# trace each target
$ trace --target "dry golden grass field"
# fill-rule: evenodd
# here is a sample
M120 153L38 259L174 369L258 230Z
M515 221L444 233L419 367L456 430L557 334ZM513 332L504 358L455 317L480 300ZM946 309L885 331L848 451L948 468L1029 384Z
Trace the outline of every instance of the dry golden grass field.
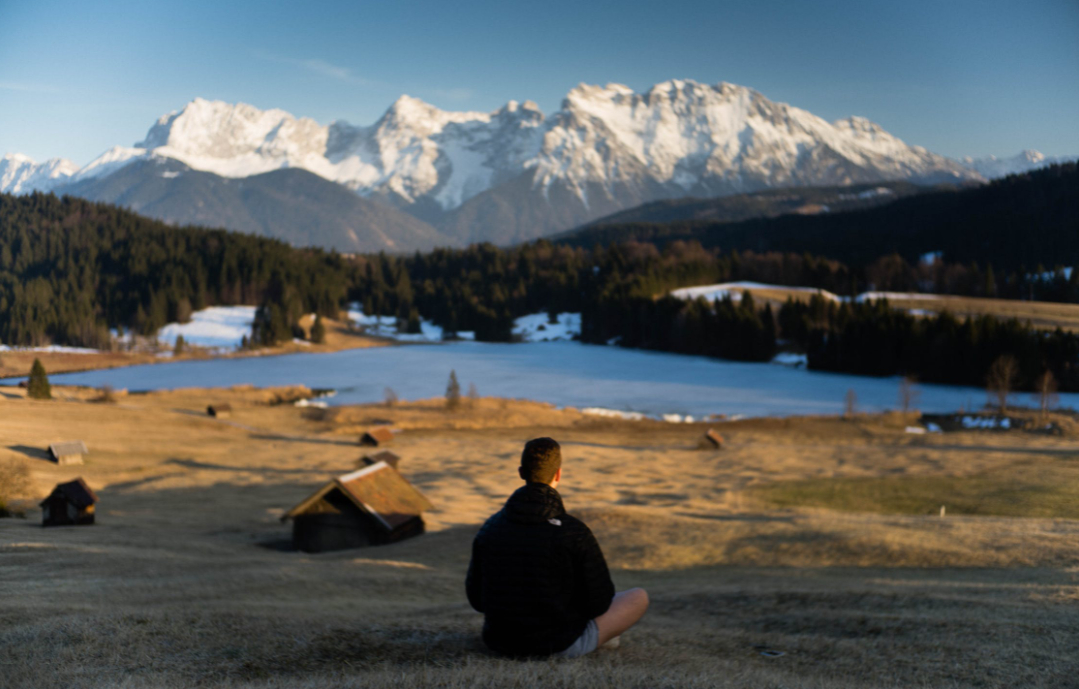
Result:
M27 401L17 389L5 388L0 399L0 464L10 487L27 471L24 498L41 499L57 482L83 476L100 497L96 526L41 528L39 509L29 506L26 519L0 519L0 689L47 687L583 687L759 687L763 688L974 687L1065 688L1079 683L1079 521L1051 516L1000 516L1001 492L1027 480L1053 496L1079 486L1079 433L1072 418L1059 417L1063 436L984 432L914 435L903 432L912 416L752 420L718 425L727 447L711 453L692 449L705 426L605 420L534 403L487 399L453 413L436 401L350 408L325 414L287 404L305 391L240 389L123 395L113 404L93 403L94 391L58 388L54 401ZM607 555L617 587L646 586L653 603L643 622L624 636L621 647L575 660L513 661L491 657L477 640L482 618L464 600L463 581L471 539L482 520L517 486L515 467L523 440L550 434L564 445L564 502L591 525ZM401 472L434 503L425 536L389 546L313 555L292 551L281 515L332 475L349 471L361 454L355 434L375 419L390 419L401 431L391 449L402 456ZM91 451L84 466L57 466L44 459L47 442L84 439ZM231 401L233 418L219 422L203 415L206 403ZM871 482L881 507L856 499L858 482ZM1041 500L1030 500L1018 513L1037 513ZM958 500L941 519L938 501Z

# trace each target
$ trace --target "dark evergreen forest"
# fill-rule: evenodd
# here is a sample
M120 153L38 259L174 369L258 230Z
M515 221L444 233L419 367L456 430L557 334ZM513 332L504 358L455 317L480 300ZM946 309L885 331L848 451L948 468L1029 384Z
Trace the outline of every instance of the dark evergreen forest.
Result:
M343 255L317 249L297 249L275 240L211 229L173 227L112 206L67 197L33 194L19 197L0 195L0 342L17 345L63 344L109 348L110 329L123 328L150 335L170 321L185 322L193 311L210 305L259 304L251 343L264 346L292 337L300 315L313 312L331 318L348 302L359 302L367 314L396 315L401 328L417 332L421 314L448 333L472 330L480 341L509 341L514 318L535 312L581 312L583 341L753 361L770 360L781 338L808 351L810 368L880 375L907 373L928 381L982 385L988 365L1001 354L1013 354L1020 364L1020 386L1028 388L1045 369L1053 372L1064 390L1079 390L1079 338L1062 332L1040 333L1026 324L985 318L960 321L948 315L920 319L882 305L842 304L818 299L809 304L788 303L778 314L747 297L712 304L661 296L677 287L741 280L821 288L845 296L868 288L1079 301L1079 272L994 272L993 265L943 260L927 263L883 239L875 248L846 253L849 262L802 253L724 249L708 234L689 240L625 241L584 246L544 240L504 249L489 244L410 255ZM1060 198L1060 190L1076 180L1074 166L1062 166L988 186L1030 211L1030 236L1038 237L1077 215ZM1071 237L1056 240L1058 261L1074 266ZM1044 209L1031 200L1030 181L1042 180ZM876 213L934 195L926 194L848 216ZM876 240L861 233L863 247Z
M995 293L1012 298L1029 298L1038 285L1025 277L1029 274L1045 272L1059 266L1074 266L1079 260L1079 164L1071 163L1015 175L973 188L911 195L870 209L812 215L793 214L733 222L696 220L661 223L627 223L588 227L558 240L573 247L634 240L662 245L674 241L698 241L704 246L735 250L805 252L837 259L862 270L885 256L897 255L909 268L891 275L893 289L932 289L940 292L970 294L984 289L986 273L995 273ZM971 281L964 275L941 275L939 284L920 284L914 269L923 253L941 252L943 263L977 275ZM1073 282L1067 296L1073 302L1078 294Z

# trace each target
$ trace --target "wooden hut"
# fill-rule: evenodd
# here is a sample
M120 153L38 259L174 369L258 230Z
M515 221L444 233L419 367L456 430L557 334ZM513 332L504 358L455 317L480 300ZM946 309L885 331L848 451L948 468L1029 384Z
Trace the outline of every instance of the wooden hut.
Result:
M232 409L231 404L225 403L220 403L207 406L207 414L211 417L222 419L231 417Z
M40 505L43 510L43 526L78 525L92 525L95 520L95 505L99 499L81 477L73 481L57 485L52 492Z
M84 456L89 453L87 447L83 441L68 441L50 444L48 449L49 457L59 465L72 465L84 463Z
M394 453L389 451L383 451L372 455L363 455L357 463L357 467L361 468L373 465L381 461L385 462L395 469L398 468L400 457Z
M421 512L431 508L431 503L394 469L384 461L372 465L332 480L283 516L282 521L293 519L293 546L299 550L311 553L391 543L421 534L425 531Z
M383 427L379 428L373 428L362 435L359 440L359 445L364 446L378 447L390 443L394 440L394 433L388 428Z
M713 429L709 429L702 437L698 444L698 449L707 450L720 450L723 446L723 438Z

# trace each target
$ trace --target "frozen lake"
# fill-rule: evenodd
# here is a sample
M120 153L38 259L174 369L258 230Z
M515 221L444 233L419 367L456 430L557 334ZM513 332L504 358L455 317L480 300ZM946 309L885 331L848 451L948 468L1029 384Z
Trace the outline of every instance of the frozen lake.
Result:
M508 344L462 342L449 344L396 346L335 352L165 363L51 376L53 383L146 390L252 384L260 387L295 384L339 390L329 402L335 405L382 401L385 387L392 387L402 400L443 396L451 368L455 370L464 393L473 382L481 395L541 400L561 406L597 407L648 414L688 414L698 418L710 414L755 416L841 413L848 388L856 392L860 411L874 411L898 407L898 380L814 372L776 364L746 363L567 342ZM950 411L980 407L987 399L984 391L974 388L920 384L921 396L916 406L925 411ZM1060 406L1079 407L1079 394L1061 394ZM1016 394L1013 403L1032 405L1030 394Z

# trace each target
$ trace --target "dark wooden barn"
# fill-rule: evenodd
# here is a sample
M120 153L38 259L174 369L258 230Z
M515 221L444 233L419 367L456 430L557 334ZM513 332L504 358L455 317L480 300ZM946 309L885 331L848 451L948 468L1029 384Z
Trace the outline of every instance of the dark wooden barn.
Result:
M709 429L702 437L698 444L698 449L707 450L717 450L723 448L723 438L713 429Z
M369 455L363 455L357 463L360 468L373 465L380 461L384 461L395 469L398 469L400 457L394 453L389 451L384 451Z
M52 492L40 505L43 510L43 526L80 525L89 525L95 522L95 505L99 499L81 477L73 481L57 485Z
M394 433L388 428L373 428L362 435L359 440L359 445L364 446L378 447L390 443L394 440Z
M311 553L391 543L421 534L425 531L421 512L431 508L429 501L387 462L378 462L370 466L336 478L284 515L282 521L293 519L293 546L299 550Z
M217 418L227 418L231 416L232 408L230 404L226 403L220 403L207 406L207 414L212 417Z
M67 441L50 444L48 449L49 457L59 465L65 465L84 464L84 455L88 454L88 449L84 442L80 441Z

